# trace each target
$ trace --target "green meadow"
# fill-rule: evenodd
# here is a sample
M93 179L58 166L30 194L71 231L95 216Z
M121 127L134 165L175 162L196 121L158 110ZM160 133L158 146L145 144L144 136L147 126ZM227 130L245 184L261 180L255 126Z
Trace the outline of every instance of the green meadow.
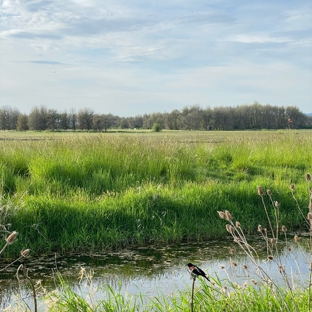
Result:
M30 248L33 256L52 252L67 253L75 252L92 253L151 243L165 243L227 237L224 223L219 217L217 211L229 210L240 222L246 233L255 233L258 225L267 226L267 217L257 191L259 185L265 190L270 189L275 200L280 203L280 222L290 230L303 229L304 222L296 207L289 184L295 184L294 192L302 208L308 207L309 201L307 182L304 175L312 172L312 131L279 130L269 131L222 132L214 131L166 131L155 133L145 131L94 133L0 132L0 189L2 234L4 238L14 230L19 232L17 241L5 250L6 256L16 257L23 248Z

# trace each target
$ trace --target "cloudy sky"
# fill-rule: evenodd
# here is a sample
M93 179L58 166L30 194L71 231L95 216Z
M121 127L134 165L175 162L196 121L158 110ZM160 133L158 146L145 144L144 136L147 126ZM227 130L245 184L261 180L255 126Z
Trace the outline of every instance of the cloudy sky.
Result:
M196 104L202 107L235 106L242 104L251 104L255 102L280 106L296 106L304 113L312 112L312 1L266 0L257 1L229 0L73 0L2 0L0 16L0 106L10 106L28 114L33 107L45 106L62 112L71 109L92 108L95 113L111 113L122 117L155 112L167 112Z

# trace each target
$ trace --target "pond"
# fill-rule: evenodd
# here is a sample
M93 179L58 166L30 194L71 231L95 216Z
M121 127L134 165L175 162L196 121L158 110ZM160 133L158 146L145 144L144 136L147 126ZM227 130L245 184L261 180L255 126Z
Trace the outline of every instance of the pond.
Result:
M95 254L91 256L83 255L59 256L55 254L39 258L31 257L23 262L24 266L29 270L29 275L34 283L41 282L42 286L49 291L54 289L60 284L55 272L60 272L64 280L76 291L83 296L87 296L93 290L95 300L102 300L105 296L103 290L95 291L102 287L110 286L115 290L120 290L121 294L142 295L146 298L153 297L160 293L170 295L190 288L192 282L186 263L191 262L199 266L212 278L220 278L223 285L227 285L229 281L240 284L260 279L253 264L243 251L231 240L196 243L186 243L171 245L148 245L143 247L131 248L120 251L103 254ZM309 264L311 260L311 254L308 248L308 240L301 240L300 245L286 241L279 243L280 260L284 267L286 274L291 277L292 283L302 286L307 285L307 279L309 275ZM19 284L16 277L17 268L22 263L17 263L1 272L0 278L1 288L1 302L0 309L2 310L22 299L30 306L32 306L32 298L28 282L23 278L23 274L19 274L20 282ZM253 239L251 244L258 254L260 264L270 275L282 282L282 277L275 259L271 261L267 260L266 244L261 240ZM82 272L92 275L92 283L86 279L78 280ZM40 311L44 311L44 302L39 300ZM248 270L244 269L243 265L248 266ZM231 249L234 249L234 253L230 253Z

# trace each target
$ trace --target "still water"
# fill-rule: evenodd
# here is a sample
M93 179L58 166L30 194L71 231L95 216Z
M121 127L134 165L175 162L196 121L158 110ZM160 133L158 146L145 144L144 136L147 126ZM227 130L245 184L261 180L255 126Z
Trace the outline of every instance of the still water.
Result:
M247 283L252 279L259 280L255 268L250 260L242 250L230 240L195 243L186 243L175 245L150 245L103 254L95 254L91 256L83 255L59 256L55 254L39 258L31 257L23 262L24 266L29 270L29 275L35 283L39 282L49 291L53 290L60 284L55 272L60 272L63 279L70 284L72 288L82 296L86 296L92 292L95 300L102 300L106 296L100 288L105 289L109 284L115 291L119 289L122 294L137 295L141 294L147 299L160 293L170 295L188 289L192 283L186 264L191 262L201 267L212 278L220 278L223 285L228 285L229 281L240 284ZM281 260L286 272L294 284L302 286L306 285L309 274L309 264L311 260L311 254L308 248L308 242L301 241L300 245L293 243L282 242L279 247ZM0 311L4 310L7 306L13 305L21 298L31 306L32 302L31 293L28 282L23 278L23 274L19 274L21 280L19 285L16 276L17 267L22 263L17 264L0 273L1 297ZM260 240L253 239L251 244L258 253L260 265L273 277L282 281L277 262L267 260L266 245ZM92 276L92 282L88 282L86 278L79 280L82 270ZM44 302L39 300L40 311L44 310ZM231 248L235 250L234 254L229 253ZM248 266L248 271L244 270L243 265Z

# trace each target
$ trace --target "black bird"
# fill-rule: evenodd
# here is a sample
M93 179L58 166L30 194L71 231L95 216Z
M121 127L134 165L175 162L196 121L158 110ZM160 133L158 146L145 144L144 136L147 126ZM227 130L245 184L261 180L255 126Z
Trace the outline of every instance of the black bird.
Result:
M210 280L204 271L197 266L191 263L188 263L187 265L192 273L196 275L197 276L201 276L203 277L209 281L210 281Z

